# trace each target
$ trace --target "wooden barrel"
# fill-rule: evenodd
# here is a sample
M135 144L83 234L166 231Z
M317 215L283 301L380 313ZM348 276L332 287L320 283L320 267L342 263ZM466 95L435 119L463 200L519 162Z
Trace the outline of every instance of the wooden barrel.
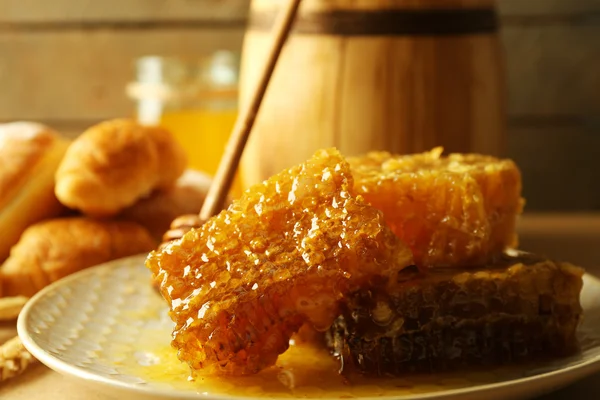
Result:
M494 0L304 0L290 37L277 66L242 162L242 174L245 185L256 183L285 168L305 160L318 148L337 146L344 155L353 155L372 150L386 150L398 153L420 152L442 144L448 151L466 152L472 151L496 155L503 152L505 127L505 91L504 68ZM278 0L252 0L251 15L244 42L242 58L240 101L244 106L261 70L272 38L270 31L282 2Z

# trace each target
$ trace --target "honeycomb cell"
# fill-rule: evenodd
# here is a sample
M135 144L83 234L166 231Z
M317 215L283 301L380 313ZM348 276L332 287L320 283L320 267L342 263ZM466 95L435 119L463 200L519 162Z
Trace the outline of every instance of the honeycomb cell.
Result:
M427 153L399 156L384 152L375 152L362 156L348 159L355 181L355 190L375 207L383 211L385 219L393 231L412 248L417 265L428 267L465 266L486 263L506 248L518 245L515 230L517 216L521 213L524 202L521 196L521 174L514 162L475 154L452 154L442 158L442 148L437 148Z
M288 348L290 338L305 322L320 330L326 330L339 314L339 302L348 293L362 288L377 287L395 282L400 271L413 263L411 252L386 225L380 212L353 194L353 181L348 164L335 149L319 151L305 163L285 171L248 190L227 209L198 229L191 230L180 239L169 243L149 255L147 265L154 273L162 294L171 307L171 316L176 324L172 344L178 351L179 358L189 364L194 375L211 374L250 374L274 364L278 356Z

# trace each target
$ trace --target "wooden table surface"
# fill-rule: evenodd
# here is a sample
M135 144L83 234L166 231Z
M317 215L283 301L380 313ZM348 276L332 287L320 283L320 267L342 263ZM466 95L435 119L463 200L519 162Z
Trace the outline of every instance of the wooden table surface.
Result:
M600 214L583 214L579 215L527 215L522 218L519 229L522 249L543 254L553 258L571 261L585 267L589 273L600 277ZM149 397L120 392L111 392L107 389L92 386L86 382L58 374L41 365L37 365L23 375L5 383L0 383L0 400L40 400L45 399L80 400L111 400L124 399L131 400L145 399ZM600 374L597 374L556 392L538 398L538 400L569 400L573 399L596 400L600 395ZM0 342L14 334L14 327L10 324L0 325Z

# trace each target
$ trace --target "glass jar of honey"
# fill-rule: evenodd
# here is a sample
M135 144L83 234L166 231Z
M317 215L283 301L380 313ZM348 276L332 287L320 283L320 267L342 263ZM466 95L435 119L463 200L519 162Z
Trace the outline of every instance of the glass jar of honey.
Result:
M127 87L128 96L136 102L135 116L139 122L143 124L163 126L171 131L184 148L187 154L190 168L202 171L214 176L237 116L237 108L239 59L235 53L219 51L204 59L194 60L179 58L151 56L142 57L136 61L136 81L131 83ZM234 197L241 193L240 179L236 178L231 193Z

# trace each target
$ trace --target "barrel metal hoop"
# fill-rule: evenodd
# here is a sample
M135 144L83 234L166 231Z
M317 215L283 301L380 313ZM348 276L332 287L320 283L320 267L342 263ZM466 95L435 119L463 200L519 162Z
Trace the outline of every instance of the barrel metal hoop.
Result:
M303 13L298 16L293 29L295 34L317 34L347 36L396 36L400 35L413 36L421 35L426 36L461 35L492 33L498 31L498 17L494 8L470 8L468 9L419 9L369 10L351 11L343 10ZM255 31L269 31L272 27L276 16L276 12L262 11L254 11L250 17L249 29Z

